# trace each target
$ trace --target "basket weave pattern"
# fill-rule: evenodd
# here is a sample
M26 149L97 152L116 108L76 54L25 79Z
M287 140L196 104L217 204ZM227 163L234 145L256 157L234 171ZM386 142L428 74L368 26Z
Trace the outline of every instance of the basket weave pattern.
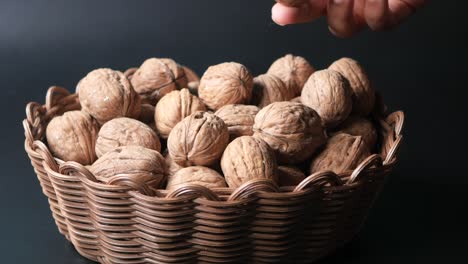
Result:
M294 188L279 188L269 180L253 180L236 189L225 188L210 190L201 186L188 184L174 191L156 190L150 195L135 191L125 186L111 186L100 183L82 166L73 162L64 162L53 157L44 142L44 135L47 124L53 117L67 111L81 109L77 96L60 87L51 87L47 93L45 105L29 103L26 109L27 118L23 122L25 133L25 149L31 161L44 193L48 199L52 215L59 230L75 247L82 256L103 263L168 263L285 262L311 262L327 254L350 240L360 229L372 204L379 192L386 177L396 163L396 154L402 138L401 133L404 117L402 112L395 112L380 120L381 143L379 152L366 159L353 171L338 175L331 172L314 173Z

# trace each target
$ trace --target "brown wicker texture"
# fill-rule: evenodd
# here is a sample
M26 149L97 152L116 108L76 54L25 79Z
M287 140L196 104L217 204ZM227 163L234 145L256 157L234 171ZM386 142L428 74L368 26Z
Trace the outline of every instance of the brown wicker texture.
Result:
M174 191L151 190L144 193L133 191L131 187L111 186L99 183L85 167L73 162L64 162L53 157L44 142L45 127L52 117L80 107L77 96L60 87L51 87L47 93L45 105L30 102L26 109L27 118L23 122L25 133L25 147L43 190L48 199L53 216L59 230L75 247L80 254L89 259L104 263L169 263L286 262L311 262L327 254L348 241L359 231L373 202L380 190L386 177L396 162L396 154L402 138L401 133L404 117L402 112L395 112L380 120L381 141L379 154L374 154L361 163L355 170L339 175L329 172L314 173L294 188L279 188L269 180L253 180L234 190L227 188L212 190L196 185L186 185Z

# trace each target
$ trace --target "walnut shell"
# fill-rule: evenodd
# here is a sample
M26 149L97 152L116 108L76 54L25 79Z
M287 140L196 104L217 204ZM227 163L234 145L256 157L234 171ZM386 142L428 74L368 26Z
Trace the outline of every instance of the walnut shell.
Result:
M140 146L160 152L161 150L161 145L158 137L154 131L147 125L137 120L128 118L117 118L105 123L101 128L98 135L95 148L97 157L101 157L106 153L120 146Z
M242 136L249 136L253 135L253 128L254 120L256 115L260 110L257 106L247 105L226 105L217 110L215 114L223 120L227 125L231 140L237 137Z
M290 100L292 102L302 103L301 98L301 96L297 96L299 97L296 97Z
M133 75L131 81L137 93L142 97L145 102L148 102L154 105L162 97L166 94L177 89L187 87L187 79L183 67L179 65L171 59L165 58L150 58L145 61Z
M139 116L141 108L140 98L133 88L130 82L121 72L103 68L104 69L98 69L91 72L79 82L77 86L79 99L82 109L96 119L101 124L102 124L116 117L127 117L136 118Z
M255 122L253 128L255 137L261 138L267 142L271 148L275 150L278 160L283 163L292 164L304 161L314 153L316 149L325 143L327 137L320 118L318 114L312 109L300 103L288 102L276 102L271 104L259 111L255 118Z
M188 88L191 93L197 96L198 96L198 89L200 82L198 81L193 81L188 83Z
M312 74L305 85L301 95L301 99L302 103L316 110L322 119L325 127L330 128L336 127L338 125L348 117L352 109L352 96L348 81L338 72L330 70L321 70Z
M353 94L353 113L358 115L367 116L373 109L375 102L375 90L371 85L367 75L364 70L357 61L349 58L341 58L330 65L328 69L334 70L340 73L349 81Z
M162 97L156 106L155 111L154 117L157 129L162 138L167 138L173 127L183 119L188 116L198 111L205 111L206 108L202 101L197 97L191 94L188 89L183 88L185 89L173 91Z
M100 157L90 168L90 170L98 180L111 185L129 185L138 190L143 187L159 187L161 183L165 180L166 170L165 162L163 156L157 151L139 146L123 146L114 149Z
M134 74L138 69L137 67L133 67L128 69L124 72L124 75L128 78L126 79L131 80L131 78L132 78Z
M309 77L315 70L305 58L299 56L295 56L291 54L288 54L276 60L270 67L267 72L280 78L287 86L290 90L294 91L295 96L300 95L304 85Z
M63 114L64 115L54 117L49 123L46 129L46 136L49 148L54 156L65 161L74 161L84 165L92 164L96 159L96 155L94 151L97 136L99 128L97 122L89 115L81 111L70 111Z
M170 190L179 188L185 184L197 184L209 188L218 188L227 187L226 180L217 172L209 168L201 166L192 166L180 170L172 176L168 178L167 186L166 189Z
M310 167L310 172L312 173L329 170L338 174L350 170L355 169L358 164L370 155L370 153L367 145L360 136L354 136L342 133L340 133L331 137L324 148L313 160Z
M252 179L262 178L271 179L277 183L277 176L276 172L277 166L276 159L273 151L266 142L259 138L255 138L250 136L242 136L234 140L226 147L221 160L221 167L227 183L230 188L235 188Z
M279 185L282 186L296 186L306 178L305 174L298 168L297 167L289 166L278 166L277 172L279 180Z
M344 133L355 136L361 136L368 146L371 151L376 145L377 141L377 132L372 122L367 119L358 117L350 117L338 128L339 130L334 134L340 133Z
M139 114L138 120L148 125L152 123L154 123L155 109L155 108L153 105L149 104L142 104L141 107L140 116Z
M174 162L185 167L196 165L207 166L216 162L221 156L224 149L229 141L229 135L227 127L223 120L212 113L206 112L197 112L185 118L174 127L169 135L167 143L168 150Z
M170 176L174 175L175 173L184 167L176 163L172 160L172 158L168 152L165 156L165 160L167 168L167 174Z
M254 83L252 104L257 105L262 108L274 102L285 101L289 101L295 97L295 92L287 87L286 85L280 78L270 74L264 74L258 76L254 78Z
M192 69L186 66L183 66L184 71L186 75L187 81L188 83L193 82L201 80L200 79L196 72Z
M232 62L223 63L209 67L203 75L198 88L198 93L200 98L208 108L216 110L227 104L244 104L250 101L252 95L253 83L253 78L252 76L246 67L238 63Z

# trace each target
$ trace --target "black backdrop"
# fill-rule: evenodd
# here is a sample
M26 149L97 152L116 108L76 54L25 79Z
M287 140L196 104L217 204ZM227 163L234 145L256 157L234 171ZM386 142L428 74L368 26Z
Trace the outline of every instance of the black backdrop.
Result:
M464 166L466 158L466 78L467 74L466 29L462 22L465 18L463 1L433 1L395 31L383 33L363 32L350 39L338 39L329 34L324 20L306 25L279 27L270 20L271 1L204 1L130 1L116 0L100 1L84 0L80 1L42 0L32 1L0 0L0 44L1 140L0 225L2 229L0 243L1 263L86 263L58 233L49 212L47 202L41 191L23 148L24 137L21 124L26 103L30 101L44 102L45 92L50 85L62 85L72 91L81 77L94 68L109 67L122 70L139 64L147 57L170 57L193 68L200 74L210 65L226 61L235 61L245 64L255 74L263 73L274 59L291 52L305 57L317 68L323 68L339 57L350 56L360 61L366 68L372 80L391 108L404 110L407 118L404 144L399 164L372 212L362 233L350 244L324 260L323 263L398 263L454 261L465 259L468 246L465 210L468 199L462 194L468 183Z

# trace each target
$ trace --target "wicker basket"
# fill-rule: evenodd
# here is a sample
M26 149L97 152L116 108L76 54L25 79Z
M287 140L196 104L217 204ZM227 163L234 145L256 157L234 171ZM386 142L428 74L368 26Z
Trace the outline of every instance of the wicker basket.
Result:
M380 153L370 156L353 171L339 175L329 172L314 173L294 188L279 188L268 180L253 180L234 190L227 188L212 190L196 185L187 185L171 192L156 189L151 196L133 190L129 187L110 186L100 183L82 166L73 162L64 162L53 157L44 141L45 128L51 118L64 112L81 108L77 96L60 87L51 87L47 93L45 105L30 102L26 109L27 118L23 122L25 133L25 148L40 182L43 192L47 196L54 219L59 230L75 247L82 256L103 263L185 263L201 262L205 263L248 262L311 262L327 254L352 239L360 229L372 204L379 192L386 177L396 163L396 154L402 138L401 133L404 117L402 112L395 112L378 120L380 133Z

